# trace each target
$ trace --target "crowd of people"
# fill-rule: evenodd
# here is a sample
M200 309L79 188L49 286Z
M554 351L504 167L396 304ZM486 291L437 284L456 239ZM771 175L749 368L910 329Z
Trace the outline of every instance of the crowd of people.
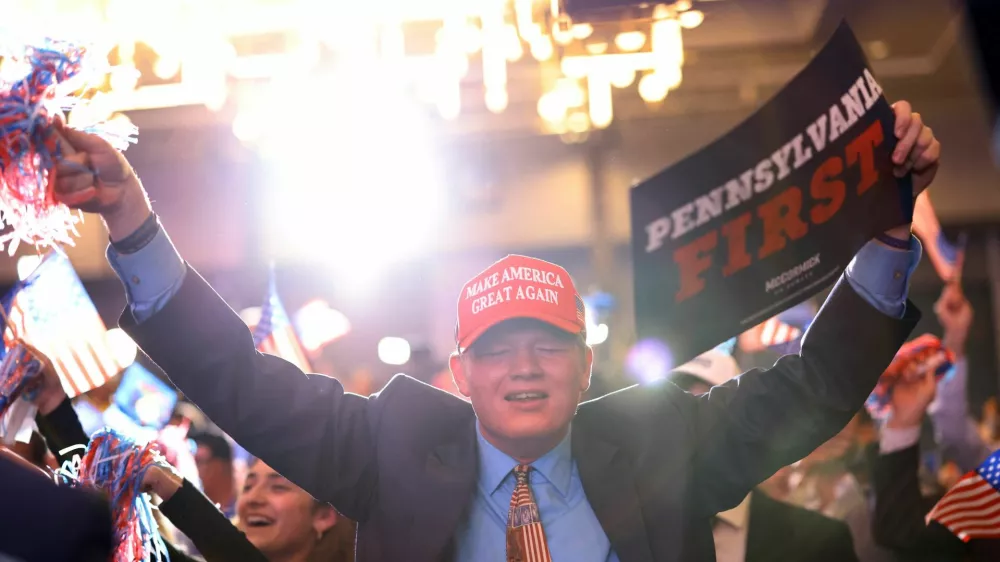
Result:
M370 396L349 393L332 377L303 373L290 363L257 351L246 325L175 250L129 164L101 138L60 127L66 159L59 164L57 193L62 203L102 215L110 234L109 260L124 283L128 304L120 323L190 402L178 407L168 427L183 429L180 440L162 439L162 461L145 472L141 486L157 503L157 516L170 560L303 562L378 561L651 561L655 560L794 561L999 560L997 542L961 539L938 523L924 520L935 500L995 449L996 405L984 415L985 430L972 422L967 401L965 347L974 313L958 278L949 281L934 309L952 365L947 377L936 377L939 355L908 361L888 400L889 417L872 418L863 405L921 315L906 299L909 279L922 251L905 224L888 231L862 248L794 348L764 369L750 356L714 349L673 370L668 381L623 390L581 403L590 388L592 363L582 302L568 273L557 265L524 256L507 256L468 282L459 299L455 351L448 361L455 395L401 375ZM113 542L108 502L88 491L56 486L45 471L77 462L90 437L50 363L46 365L35 395L38 433L29 443L0 450L0 490L5 518L0 526L0 561L107 560ZM939 143L908 104L896 104L898 150L892 157L897 175L912 174L915 197L931 182L938 164ZM524 283L541 284L552 298L517 298ZM106 388L77 401L107 402Z

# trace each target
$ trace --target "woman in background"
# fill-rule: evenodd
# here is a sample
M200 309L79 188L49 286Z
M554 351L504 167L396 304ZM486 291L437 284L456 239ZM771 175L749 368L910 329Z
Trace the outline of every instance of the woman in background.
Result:
M255 458L250 462L247 475L237 501L238 526L245 534L248 540L272 562L354 562L355 523L340 516L329 504L318 502L306 492L283 477L272 468Z

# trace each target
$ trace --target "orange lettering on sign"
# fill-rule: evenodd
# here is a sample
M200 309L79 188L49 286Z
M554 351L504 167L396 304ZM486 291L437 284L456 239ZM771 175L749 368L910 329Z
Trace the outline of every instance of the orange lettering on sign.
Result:
M724 276L729 276L751 265L752 257L747 250L746 233L752 219L751 213L747 212L721 226L722 235L728 240L728 259L722 271Z
M857 189L857 194L862 195L878 181L878 172L875 166L874 155L874 149L884 141L881 121L876 121L848 145L846 151L846 159L849 166L859 162L861 170L861 177Z
M673 258L679 270L680 286L675 296L676 302L682 302L700 293L706 286L706 275L710 275L718 252L723 251L718 243L719 233L725 238L725 262L715 275L730 276L752 265L753 253L748 247L748 230L755 227L754 216L758 217L763 236L761 244L757 251L757 259L763 259L784 249L788 242L800 239L807 234L810 224L818 225L830 221L843 208L846 198L846 185L842 178L846 166L860 165L860 178L856 194L863 195L878 182L878 171L875 165L875 149L884 141L881 122L875 122L847 145L844 158L832 155L816 168L810 181L808 206L804 209L803 190L795 186L790 186L773 198L757 206L755 212L745 212L674 251Z
M676 250L673 257L680 270L680 288L675 298L677 302L684 301L704 290L705 282L701 274L708 270L713 264L712 256L709 252L714 249L718 241L717 230L712 230L689 244Z
M794 241L801 238L808 232L808 225L801 219L802 197L802 190L793 186L772 199L758 206L757 213L763 222L764 239L757 256L762 259L783 249L786 245L786 236Z
M836 179L843 171L843 162L840 157L834 156L825 161L814 173L810 186L810 194L813 199L821 201L825 200L830 202L824 204L820 203L813 206L810 212L810 219L813 224L823 224L832 218L840 209L844 201L846 193L846 187L843 181Z

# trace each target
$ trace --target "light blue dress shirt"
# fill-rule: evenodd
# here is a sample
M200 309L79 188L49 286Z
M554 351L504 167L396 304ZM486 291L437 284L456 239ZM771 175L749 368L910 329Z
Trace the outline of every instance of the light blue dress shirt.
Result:
M618 562L618 557L611 549L611 545L585 495L576 464L571 455L570 433L555 448L533 463L530 478L531 489L539 509L543 527L553 560L568 560L584 562ZM476 495L468 518L459 528L457 538L457 560L464 562L506 562L506 534L507 515L515 485L513 470L518 462L496 448L477 431L480 469Z
M618 560L586 497L570 448L570 439L568 435L557 447L532 464L531 486L539 509L551 554L554 560L580 562L614 562ZM488 442L479 434L479 479L473 507L457 533L458 560L465 562L505 562L505 533L507 512L514 487L513 467L518 463ZM128 301L136 321L142 322L160 310L179 289L187 270L165 231L161 230L146 247L133 254L119 254L109 246L107 258L125 286ZM903 316L910 277L921 257L921 247L916 238L911 237L910 251L899 251L872 241L863 247L848 266L845 273L847 280L855 291L882 313L898 318Z

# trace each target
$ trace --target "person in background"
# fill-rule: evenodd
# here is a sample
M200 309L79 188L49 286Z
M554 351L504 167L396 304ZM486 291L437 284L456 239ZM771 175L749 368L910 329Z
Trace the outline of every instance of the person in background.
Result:
M872 531L877 541L901 555L905 560L942 562L968 560L976 562L1000 560L1000 539L973 539L965 543L937 521L925 522L925 516L932 508L936 499L922 497L919 474L920 460L919 440L922 422L937 390L933 369L913 369L912 373L905 374L894 389L892 397L892 415L881 431L879 452L874 463L875 512ZM991 500L985 497L980 500L986 507Z
M867 456L864 436L870 433L868 429L870 418L865 411L859 411L844 429L792 467L792 473L787 480L789 487L787 502L844 522L850 530L856 554L860 562L896 562L899 558L892 552L876 543L871 531L871 506L869 501Z
M848 562L857 560L849 528L842 522L802 508L790 505L768 495L763 484L748 495L738 506L716 516L713 526L717 562L824 562ZM740 371L735 359L724 352L712 350L673 370L669 378L682 389L697 396L702 396L710 392L712 387L724 384L739 375ZM784 477L780 471L774 478Z
M933 424L936 439L946 457L952 457L960 474L974 469L990 454L990 447L985 444L968 415L965 345L974 313L958 282L948 282L934 308L944 333L941 343L955 355L954 371L940 381L935 381L934 368L921 368L915 364L893 390L891 415L880 431L879 454L875 457L873 474L876 501L873 531L878 542L913 560L1000 560L1000 540L974 540L966 544L937 522L926 523L923 518L933 505L933 500L922 498L920 482L920 436L923 423L928 414Z
M967 389L968 367L965 349L974 314L971 304L964 295L960 283L956 281L946 284L934 307L936 317L943 330L942 345L953 353L955 360L952 372L938 382L935 399L927 409L933 426L935 442L945 460L954 462L961 473L975 469L990 453L991 449L984 440L970 414Z
M231 519L236 513L237 486L232 447L226 437L219 434L205 431L191 436L196 445L195 460L204 492L212 502L219 506L224 515Z
M237 502L238 525L245 533L248 539L272 562L354 562L354 523L340 516L330 505L318 501L259 460L252 460Z
M50 453L46 447L45 441L41 434L36 431L32 431L29 441L26 443L18 441L11 445L10 450L35 466L42 469L58 469L57 462L54 456Z
M144 473L140 489L162 500L154 514L159 522L160 515L190 539L203 559L189 555L173 541L172 533L161 527L161 534L171 562L265 562L265 558L229 520L193 484L182 477L166 462L152 464ZM34 402L38 409L35 421L48 446L56 455L60 466L79 466L80 456L86 449L89 441L77 412L68 398L50 361L43 354L33 351L43 364L42 376L34 389L36 395Z

